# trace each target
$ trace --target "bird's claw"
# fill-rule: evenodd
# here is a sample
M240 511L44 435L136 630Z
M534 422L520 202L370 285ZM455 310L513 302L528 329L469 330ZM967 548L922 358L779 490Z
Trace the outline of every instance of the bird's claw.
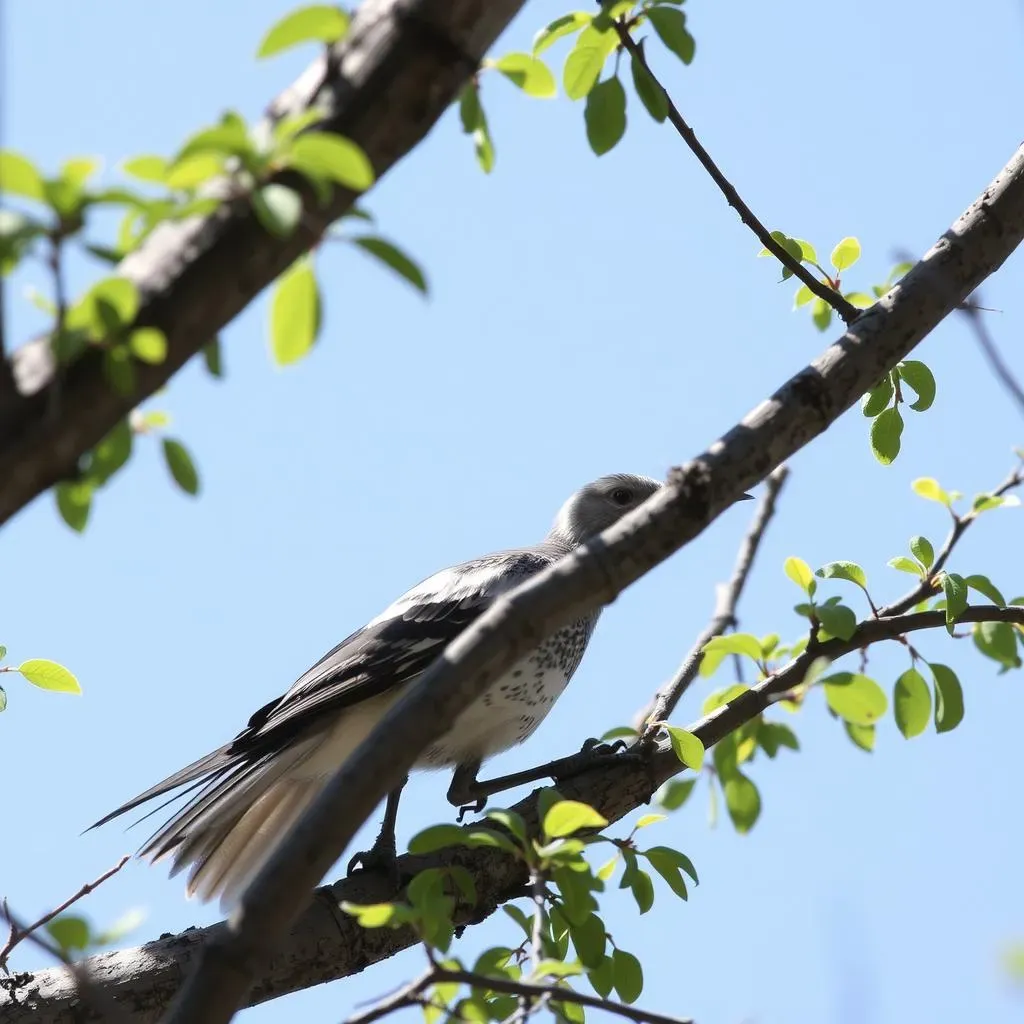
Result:
M484 795L473 800L461 804L458 809L457 820L460 825L467 814L476 814L482 811L486 805L487 799Z
M556 781L570 778L595 768L625 761L638 762L645 760L644 754L634 745L628 744L624 739L617 739L609 743L594 739L588 739L584 743L580 751L557 777Z
M350 860L348 864L346 873L349 877L358 871L375 873L385 875L397 890L400 881L397 863L397 852L393 845L376 844L369 850L356 853Z

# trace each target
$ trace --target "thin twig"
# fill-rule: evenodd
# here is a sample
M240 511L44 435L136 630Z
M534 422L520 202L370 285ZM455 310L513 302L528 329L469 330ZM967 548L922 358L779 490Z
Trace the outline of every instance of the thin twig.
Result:
M713 617L698 638L671 680L660 689L647 707L636 716L637 727L649 741L657 729L656 723L665 721L671 714L686 691L696 678L703 658L702 650L709 641L735 624L737 606L757 552L768 525L774 514L777 499L790 471L783 464L767 477L765 491L754 518L739 550L733 574L728 584L719 586Z
M722 192L730 206L736 210L744 224L752 230L762 244L773 255L816 296L833 308L846 324L850 324L864 312L856 308L837 291L819 280L779 244L740 196L699 141L648 64L641 48L631 36L626 20L618 19L614 24L622 46L647 73L655 86L663 93L666 102L668 119Z
M420 1004L422 992L431 985L439 983L457 983L508 995L519 996L532 1001L544 998L556 1002L567 1002L615 1014L642 1024L693 1024L690 1020L666 1016L563 987L480 975L473 972L439 967L417 979L365 1012L349 1018L346 1024L371 1024L390 1013L407 1006Z
M934 595L936 591L935 580L944 567L954 548L970 525L976 520L977 516L971 513L960 516L950 510L953 521L953 525L935 560L928 573L914 588L902 597L877 611L877 616L886 618L902 614L923 600ZM990 494L994 496L1000 496L1024 484L1024 465L1017 468L996 488Z
M75 903L90 893L122 869L132 856L126 854L116 865L109 869L93 881L85 884L72 896L28 926L18 925L10 912L5 898L0 911L10 924L10 930L6 944L0 952L0 969L7 970L7 962L12 951L22 940L32 937L37 930L44 926Z
M975 297L970 297L959 307L969 321L976 339L988 361L994 373L1007 391L1016 402L1021 411L1024 412L1024 388L1017 380L1003 359L989 331L981 314L981 307Z

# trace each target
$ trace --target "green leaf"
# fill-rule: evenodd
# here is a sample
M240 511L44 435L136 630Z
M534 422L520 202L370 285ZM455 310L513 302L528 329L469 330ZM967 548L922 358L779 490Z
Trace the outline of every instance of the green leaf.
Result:
M597 966L590 969L587 974L587 979L596 993L602 998L607 998L612 990L614 982L613 962L611 957L604 957Z
M944 573L942 577L942 588L946 602L945 614L947 631L952 635L955 622L968 606L969 591L965 580L957 574Z
M646 857L654 868L664 877L664 871L669 868L684 871L692 880L694 884L698 884L698 877L693 864L689 857L677 850L663 846L655 846L641 854ZM685 887L681 897L686 899Z
M870 430L870 442L873 453L878 461L884 465L890 465L899 454L904 423L898 408L894 407L883 410L872 422Z
M454 845L464 845L467 837L466 830L454 824L437 824L419 832L409 840L408 849L410 853L419 855L431 853L437 850Z
M807 285L801 285L797 291L794 298L794 309L799 309L813 300L815 295Z
M861 749L869 753L873 751L875 745L876 735L876 727L873 725L857 725L845 720L844 725L846 733L853 743Z
M0 645L0 661L2 661L6 658L7 654L7 650L4 645Z
M757 637L750 634L740 633L731 633L714 637L702 649L703 653L737 654L749 657L756 661L761 658L761 644Z
M955 672L946 665L938 663L929 663L934 682L935 697L934 716L936 732L943 733L953 730L962 721L964 714L964 707L962 687Z
M734 684L725 688L709 694L703 703L702 710L702 714L707 715L718 708L728 703L750 688L743 684Z
M584 116L588 141L594 153L599 156L611 150L621 139L626 129L626 96L624 88L617 77L613 77L593 86L587 96Z
M823 579L838 579L852 582L863 589L867 587L866 575L861 567L855 563L848 561L833 561L816 570L815 575Z
M257 58L265 58L306 42L314 41L329 44L337 41L345 35L349 25L349 16L338 7L331 5L312 5L294 10L275 23L262 39L256 54Z
M877 384L866 394L862 398L861 408L864 415L870 418L878 416L883 410L889 406L894 394L894 389L891 375L887 373L878 384Z
M137 907L127 911L118 918L109 926L93 937L93 946L109 946L120 942L123 938L142 924L146 917L145 912Z
M198 495L200 484L198 474L190 454L182 443L174 439L164 438L162 442L162 447L165 461L173 479L181 489L190 495Z
M563 83L567 97L571 100L577 100L587 96L594 87L604 65L606 57L605 51L595 46L581 47L577 46L569 55L563 68Z
M84 918L75 915L65 914L48 922L45 927L60 949L66 952L70 952L87 949L90 945L91 941L89 924Z
M630 888L641 915L647 913L653 905L654 899L654 887L650 875L641 869L637 868L630 873Z
M553 805L546 813L543 820L543 831L549 837L561 837L571 835L583 828L602 828L608 825L608 821L589 805L574 800L561 800Z
M291 237L302 218L302 200L300 195L292 189L282 185L272 183L257 189L252 194L253 208L260 222L269 233L281 238Z
M168 160L158 155L142 155L125 161L122 166L124 172L140 180L160 184L164 184L169 168Z
M900 376L916 393L918 397L916 401L910 404L910 408L916 411L926 411L933 404L936 391L936 383L931 371L923 362L912 360L907 360L898 364L897 369Z
M422 293L427 295L428 287L424 274L419 266L395 246L381 238L370 236L362 236L352 239L353 243L361 248L389 267L401 277Z
M996 661L1006 669L1020 667L1021 661L1017 648L1015 628L1009 623L1001 622L983 622L972 625L972 633L974 644L982 654Z
M809 566L802 558L791 556L786 559L784 566L785 574L810 597L814 596L818 585Z
M212 341L203 346L202 353L205 366L209 374L215 378L223 378L224 374L222 359L222 347L219 337L215 336Z
M643 988L643 971L639 960L632 954L617 948L612 953L612 966L615 990L624 1003L631 1004L641 995Z
M695 41L686 28L684 15L682 11L661 7L649 7L645 12L653 28L667 48L675 54L686 66L693 61L695 50Z
M42 689L57 692L81 694L81 688L75 676L65 667L53 661L45 659L31 659L22 663L17 669L28 682Z
M840 672L821 680L829 707L843 720L855 725L872 725L886 712L887 700L884 693L875 681L863 675L847 672Z
M361 927L368 928L375 928L399 925L410 919L412 913L411 908L395 903L383 903L364 905L355 904L344 900L341 904L341 909L357 919Z
M965 578L965 582L969 588L974 590L986 597L994 604L1001 608L1006 606L1006 602L1001 593L991 582L986 576L978 574L974 574Z
M847 236L839 242L833 250L831 256L832 265L839 271L847 270L857 262L861 254L861 247L859 242L855 237Z
M311 259L307 256L299 259L278 280L272 300L270 319L270 343L272 357L278 366L291 365L307 355L318 337L321 319L321 304L317 282Z
M148 327L135 330L129 336L128 342L130 351L138 359L149 364L158 365L166 360L167 350L167 339L163 332L157 328Z
M668 810L676 810L684 804L691 794L696 784L697 779L687 779L685 780L670 780L660 789L656 799L659 804Z
M108 277L98 281L90 287L88 291L71 306L65 319L65 327L70 331L85 331L92 340L99 341L110 340L133 321L138 311L141 299L138 290L133 282L123 277Z
M831 323L833 312L832 307L824 300L820 298L815 298L812 308L812 321L819 331L824 331L828 329Z
M529 95L538 98L550 98L556 96L557 90L554 78L547 66L535 57L525 53L509 53L491 64L512 83Z
M923 576L923 570L919 564L906 556L895 556L886 563L895 569L909 573L919 577Z
M532 51L535 56L547 49L559 39L579 31L591 23L592 16L586 12L575 11L562 16L549 23L546 27L537 32L533 40Z
M919 496L928 500L932 500L949 507L952 502L950 495L942 489L934 478L918 478L913 481L911 485L912 490Z
M655 813L650 813L642 816L637 820L634 827L638 829L647 827L651 825L667 819L666 815Z
M664 90L644 65L635 56L631 56L631 73L635 91L646 109L652 118L659 123L663 122L667 116L668 110L668 99ZM642 53L643 41L638 44Z
M673 750L680 762L695 771L700 771L703 764L705 749L700 739L692 733L684 729L666 724L665 727L669 734Z
M851 609L840 604L819 606L815 609L819 621L828 634L846 641L850 639L856 631L857 625L856 615Z
M99 485L106 483L127 461L131 455L133 440L132 430L127 420L121 420L105 438L93 449L88 475Z
M604 956L607 938L604 922L595 914L591 913L582 920L579 924L570 922L570 933L573 945L578 957L585 967L592 968L600 964Z
M525 844L528 838L525 822L521 816L516 812L498 808L488 812L485 817L498 823L507 829L516 839Z
M846 292L844 297L850 304L859 309L866 309L874 305L875 300L870 296L865 293L857 291Z
M744 834L750 830L756 822L761 812L761 798L756 785L748 777L737 771L723 781L723 789L727 809L734 826L739 833Z
M920 535L915 535L910 540L909 544L911 552L926 569L930 569L934 561L934 551L932 546L928 539Z
M55 486L55 497L59 513L69 527L80 533L84 531L89 516L94 487L93 482L86 480L70 482L62 482Z
M0 151L0 192L10 195L15 195L42 201L46 195L42 176L34 164L25 157L15 151L5 149Z
M170 189L187 191L197 187L222 173L224 166L224 155L212 152L199 152L176 159L168 171L164 183Z
M798 740L792 729L782 723L764 721L757 731L756 738L758 743L770 758L774 758L780 748L784 747L796 751L800 749Z
M899 677L894 685L893 700L894 717L901 732L908 739L920 734L926 727L931 715L931 697L929 688L925 680L916 669L910 668Z
M7 702L8 704L6 693L2 687L0 687L0 713L7 709Z
M375 176L369 160L362 148L349 139L327 132L309 131L294 138L286 152L286 158L290 166L314 180L330 181L357 192L365 191L374 183Z
M480 101L477 87L474 81L470 80L462 89L459 100L459 112L463 131L468 134L473 133L479 126L484 118L483 111Z

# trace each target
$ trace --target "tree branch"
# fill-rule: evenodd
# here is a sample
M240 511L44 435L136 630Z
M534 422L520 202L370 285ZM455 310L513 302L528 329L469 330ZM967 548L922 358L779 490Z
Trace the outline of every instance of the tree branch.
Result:
M166 360L158 365L135 362L136 392L125 396L111 387L103 372L101 352L92 348L63 369L60 406L56 416L47 416L47 396L57 373L47 336L26 343L11 358L17 392L0 391L0 525L44 491L74 472L78 459L101 440L138 403L158 389L304 251L354 203L355 195L337 187L328 205L320 206L301 177L283 172L279 179L307 196L303 221L293 236L283 240L264 229L246 198L229 200L210 215L162 225L116 269L136 285L143 299L134 325L160 328L169 343ZM316 108L322 118L312 127L350 137L364 149L379 179L422 139L450 104L492 43L522 6L523 0L366 0L354 15L348 34L269 105L273 120Z
M696 641L671 680L659 690L651 703L636 716L637 728L649 738L657 731L656 723L667 719L696 677L703 657L702 650L710 640L736 625L736 608L766 529L774 514L777 498L788 476L788 467L780 466L767 477L766 489L751 525L741 545L732 577L727 585L719 585L713 617Z
M989 186L922 259L889 293L868 309L840 339L698 458L671 473L666 486L610 529L502 597L454 641L400 700L396 701L350 758L340 767L242 895L226 932L204 950L201 965L186 983L167 1019L167 1024L225 1024L244 1000L257 966L273 953L301 912L314 887L343 852L382 798L403 779L423 750L443 734L457 715L545 636L611 602L626 587L699 535L716 517L766 474L824 431L1009 256L1024 237L1024 145Z
M782 247L744 201L702 145L647 62L641 47L632 37L626 22L620 19L613 22L622 46L647 73L656 87L664 96L667 108L667 118L724 195L729 205L736 210L744 224L749 227L761 243L776 258L816 296L833 308L847 326L852 323L864 312L854 306L836 290L821 282L799 261Z
M317 890L313 900L287 938L280 953L257 963L257 982L245 1003L250 1006L318 984L350 976L418 942L412 929L364 929L340 907L344 903L366 904L401 898L381 875L359 873ZM130 1024L154 1024L172 998L183 976L193 969L203 949L223 940L229 926L224 922L204 928L192 928L135 948L92 956L81 964L123 1011ZM817 656L836 660L863 647L908 632L944 626L943 611L865 620L848 642L833 638L689 727L708 748L767 709L779 696L800 685ZM398 859L398 872L404 883L426 868L465 867L473 876L478 899L474 907L457 907L455 923L465 925L482 922L504 902L525 895L529 873L521 860L491 848L449 847L429 855L404 855ZM649 800L653 789L685 771L667 741L661 741L646 764L627 759L560 783L561 795L590 804L613 823ZM0 1018L7 1024L80 1024L102 1018L81 1004L72 978L60 967L0 979ZM1024 626L1024 608L969 607L959 622L1008 621ZM536 792L530 794L511 809L522 816L531 835L540 834Z
M1003 359L982 317L982 309L976 298L969 298L961 305L961 310L969 321L975 337L993 372L1022 412L1024 412L1024 388L1016 379L1008 366Z

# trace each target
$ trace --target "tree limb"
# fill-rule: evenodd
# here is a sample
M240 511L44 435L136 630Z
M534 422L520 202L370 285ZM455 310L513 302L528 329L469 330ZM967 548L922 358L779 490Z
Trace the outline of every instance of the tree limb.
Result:
M245 1003L250 1006L318 984L350 976L417 943L412 929L365 929L339 908L343 902L366 904L400 898L380 875L359 873L319 889L278 952L257 964L257 980ZM130 1024L155 1024L205 947L221 940L229 927L223 922L158 939L139 947L91 956L82 963L92 980L116 1001ZM834 639L824 643L689 727L708 748L764 711L783 694L800 685L817 656L837 659L868 645L908 632L944 626L944 612L934 611L864 621L849 641ZM426 868L464 867L472 873L478 898L474 908L458 907L455 922L466 925L482 922L504 902L528 894L528 872L522 861L493 849L450 847L428 855L403 855L397 862L404 883ZM646 765L625 759L613 766L594 770L560 784L561 795L590 804L613 823L649 800L653 789L686 770L665 741L660 742ZM0 1018L6 1024L76 1024L103 1019L89 1007L82 1007L73 976L64 968L52 968L0 979ZM1024 608L969 607L958 622L1007 621L1024 625ZM511 808L523 818L531 835L540 834L536 793L532 793Z
M767 473L824 431L1010 255L1024 237L1024 145L982 194L898 284L860 317L844 336L694 461L671 472L666 486L610 529L505 595L458 637L389 711L331 779L276 849L241 898L225 932L205 949L201 964L186 983L167 1018L167 1024L225 1024L245 999L257 965L271 956L301 912L314 887L343 852L382 798L401 781L425 748L442 736L452 720L545 636L611 602L626 587L699 535L713 520Z
M650 704L636 716L637 728L651 736L657 731L654 724L665 720L671 715L681 698L697 676L703 656L702 650L710 640L735 626L737 605L762 539L775 510L776 501L789 473L788 467L780 466L767 477L765 492L751 525L741 544L733 574L728 584L719 586L714 614L707 626L698 637L671 680L659 690Z
M968 298L960 308L969 321L974 335L994 374L1017 405L1019 410L1024 414L1024 388L1017 380L1003 358L982 316L982 309L977 298Z
M167 359L158 365L135 363L136 392L125 396L111 387L102 370L102 352L92 348L61 371L60 405L48 416L47 397L56 375L48 337L31 340L10 356L17 390L0 389L0 526L50 486L74 473L78 459L98 443L132 408L159 388L303 252L316 242L330 223L350 209L356 196L338 187L326 207L313 200L304 179L290 172L277 177L305 195L305 214L295 234L286 240L270 234L259 222L247 198L228 200L212 214L161 225L116 270L135 284L143 298L134 326L160 328L168 342ZM523 0L365 0L354 16L348 34L269 105L268 114L274 120L312 108L323 113L316 130L343 134L362 146L379 178L424 138L474 71L484 54L523 4Z

